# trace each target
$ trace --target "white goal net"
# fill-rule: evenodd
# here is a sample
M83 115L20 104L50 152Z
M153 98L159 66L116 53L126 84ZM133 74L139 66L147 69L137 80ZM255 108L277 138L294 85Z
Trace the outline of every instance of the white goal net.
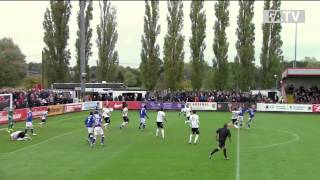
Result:
M13 99L12 94L0 94L0 111L7 111L12 110L13 106Z

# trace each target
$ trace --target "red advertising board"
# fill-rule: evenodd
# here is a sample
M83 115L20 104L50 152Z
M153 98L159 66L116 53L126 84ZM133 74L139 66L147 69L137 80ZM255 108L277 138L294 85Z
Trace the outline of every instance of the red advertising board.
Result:
M14 110L14 116L13 114L14 121L23 121L27 118L27 114L28 110L27 108L23 109L18 109ZM1 111L0 114L0 124L6 124L8 120L7 111Z
M41 116L44 112L48 110L48 107L46 106L42 106L40 107L33 107L32 110L32 114L34 118L37 118Z
M320 104L313 104L312 107L312 112L316 113L320 113Z
M121 101L104 101L103 103L103 107L106 107L107 105L111 108L115 109L116 110L122 109L122 106L123 102ZM126 104L128 105L128 109L135 110L140 109L141 105L142 104L138 101L127 101Z
M66 104L64 107L64 113L75 112L80 112L82 109L82 103L79 103L75 104Z

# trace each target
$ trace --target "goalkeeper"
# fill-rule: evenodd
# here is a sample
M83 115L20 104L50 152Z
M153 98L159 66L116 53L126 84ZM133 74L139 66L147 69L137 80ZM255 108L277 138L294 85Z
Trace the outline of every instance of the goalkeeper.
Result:
M11 108L8 113L8 130L7 128L8 133L13 132L13 121L14 123L13 115L13 111Z

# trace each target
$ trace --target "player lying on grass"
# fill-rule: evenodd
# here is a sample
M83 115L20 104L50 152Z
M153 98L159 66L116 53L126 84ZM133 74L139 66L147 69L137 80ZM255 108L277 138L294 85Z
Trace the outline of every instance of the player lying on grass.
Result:
M189 137L189 144L191 144L192 143L193 135L195 135L194 144L196 144L198 140L200 132L199 129L200 122L199 120L199 116L197 115L195 110L193 110L192 113L191 117L190 115L190 120L184 122L191 124L190 125L191 129L191 133Z
M216 132L216 140L218 143L218 147L216 148L210 153L209 158L210 160L214 154L220 150L223 149L223 153L224 153L225 160L229 160L229 158L227 156L227 149L225 143L226 140L229 136L229 140L231 143L231 134L227 124L224 124L223 128L218 129Z
M144 130L146 126L146 118L149 119L148 115L147 114L146 105L144 105L139 112L140 117L140 121L139 128L140 130Z
M165 120L167 123L166 117L164 116L166 116L163 110L163 108L161 108L158 110L156 122L157 126L156 133L156 137L158 137L159 130L160 132L161 130L162 137L164 140L164 126L163 124Z
M42 128L46 123L48 114L50 110L50 108L48 108L48 110L43 112L40 119L41 119L41 123L40 121L39 126L40 127Z
M94 132L93 127L95 122L93 114L93 112L90 112L90 114L85 120L85 124L87 129L88 135L87 140L90 146L91 145L93 144L93 138L94 134L93 134Z
M33 125L33 121L32 112L30 108L27 115L26 124L25 133L27 133L29 129L31 131L32 135L36 135L34 132Z
M31 140L31 137L29 135L22 131L17 131L10 134L10 136L11 140L14 141L24 141Z
M108 105L105 109L104 107L102 111L103 111L102 117L103 117L105 122L104 127L106 128L110 125L111 121L110 120L111 114L111 110Z
M127 104L125 103L124 102L123 107L122 113L123 121L121 125L120 124L120 129L121 129L127 126L129 122L128 111Z

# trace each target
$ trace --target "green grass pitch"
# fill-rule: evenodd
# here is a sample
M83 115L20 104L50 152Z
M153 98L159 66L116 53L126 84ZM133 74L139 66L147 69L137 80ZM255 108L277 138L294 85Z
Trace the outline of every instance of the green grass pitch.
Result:
M36 128L37 136L33 137L32 141L24 142L10 142L8 133L0 130L0 180L109 180L140 180L144 179L151 180L179 180L210 180L214 179L225 180L298 180L304 179L315 180L320 179L320 140L320 116L316 114L297 114L263 113L258 112L250 130L241 129L238 143L237 129L231 129L232 137L232 143L227 142L230 161L224 160L222 152L218 152L213 159L208 160L208 153L216 146L215 137L215 131L230 119L230 113L210 112L199 112L200 120L200 136L198 145L187 144L190 130L184 123L184 119L178 116L178 112L167 112L168 122L165 126L165 139L156 139L155 134L155 112L149 112L150 118L147 122L147 129L143 132L138 130L139 119L137 111L129 111L130 122L127 128L120 130L121 116L120 111L114 111L112 115L110 129L106 131L106 145L102 147L97 143L96 147L90 148L85 140L87 135L83 122L88 112L83 112L51 117L48 120L47 127L41 129ZM24 123L16 123L15 129L24 129ZM39 120L35 120L34 125L38 124Z

